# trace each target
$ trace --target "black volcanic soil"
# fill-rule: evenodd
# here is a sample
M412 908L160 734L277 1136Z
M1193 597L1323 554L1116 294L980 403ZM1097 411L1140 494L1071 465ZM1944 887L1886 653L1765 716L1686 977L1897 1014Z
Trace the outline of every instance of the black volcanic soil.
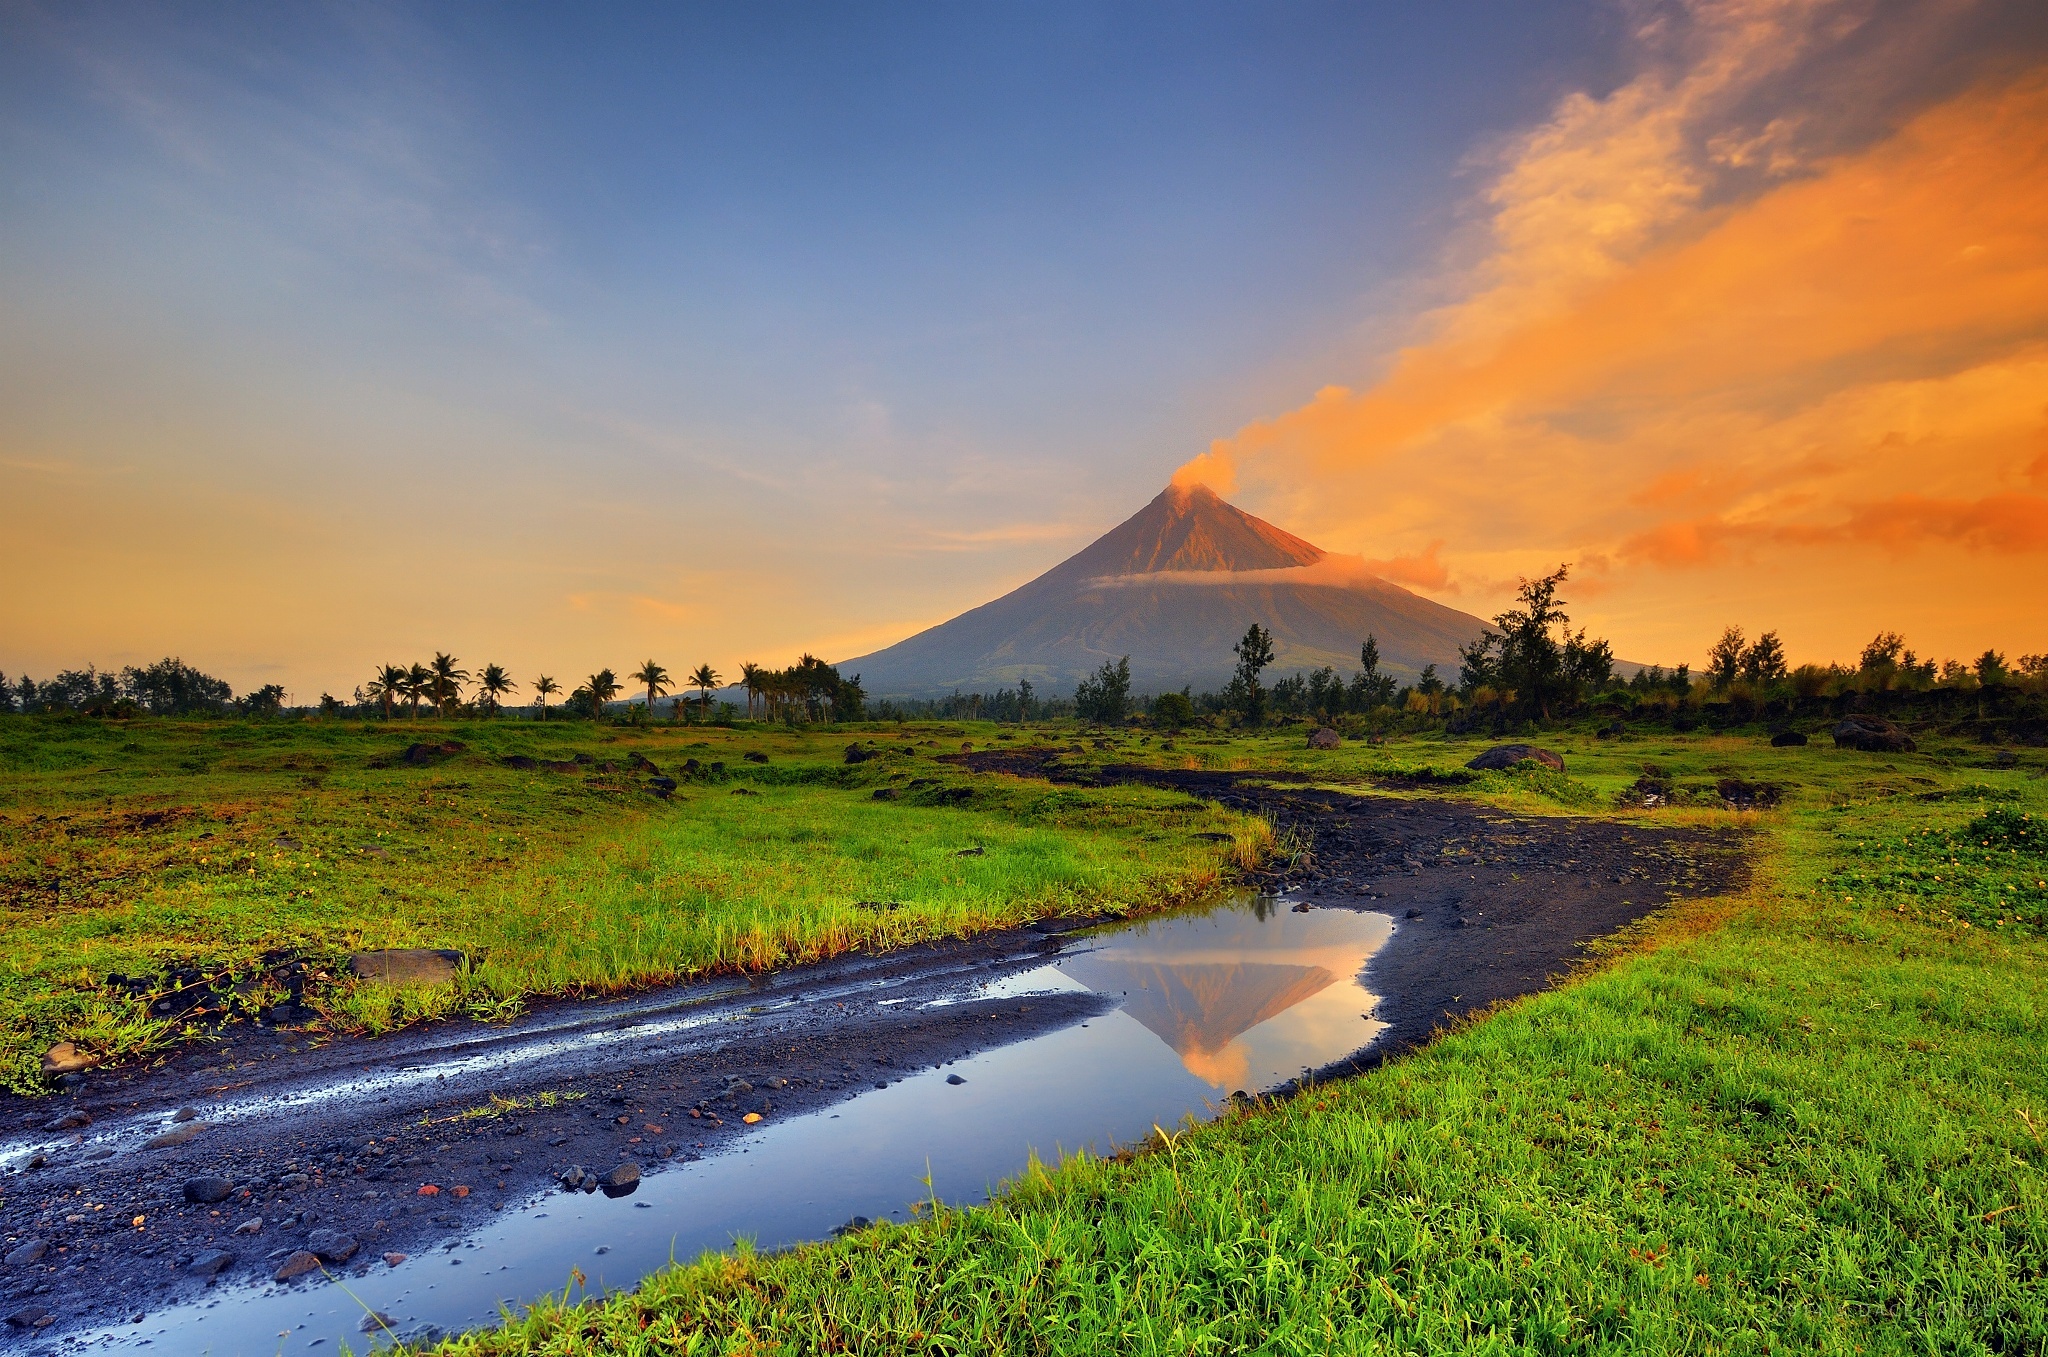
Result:
M920 1011L918 1003L1043 961L1072 921L667 991L615 1002L549 1005L505 1027L453 1022L378 1040L309 1040L304 1033L243 1027L149 1069L94 1073L81 1088L53 1098L0 1097L6 1171L0 1174L0 1267L0 1344L32 1342L186 1301L214 1283L193 1262L216 1250L233 1255L216 1276L229 1281L263 1278L322 1229L356 1241L357 1253L331 1272L360 1271L459 1235L497 1209L556 1186L565 1168L658 1170L665 1161L714 1155L745 1135L744 1115L781 1118L852 1096L903 1074L1080 1020L1107 1002L1089 995L956 1003ZM955 757L970 772L1162 784L1265 814L1311 853L1256 884L1320 906L1390 911L1398 927L1367 973L1389 1029L1374 1047L1325 1074L1363 1067L1427 1039L1446 1019L1547 986L1596 940L1674 898L1723 891L1743 870L1737 837L1576 819L1520 819L1446 800L1369 798L1273 784L1273 777L1124 768L1063 772L1050 751L1018 750ZM202 1175L227 1179L233 1195L212 1204L186 1201L184 1183ZM197 1125L189 1140L150 1146L150 1138ZM82 1113L89 1125L41 1130ZM34 1239L45 1246L36 1260L18 1255Z

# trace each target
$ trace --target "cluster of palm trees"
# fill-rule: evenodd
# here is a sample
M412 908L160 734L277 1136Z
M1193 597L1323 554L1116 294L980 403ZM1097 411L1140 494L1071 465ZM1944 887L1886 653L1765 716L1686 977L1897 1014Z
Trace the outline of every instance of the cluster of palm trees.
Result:
M446 653L437 653L430 664L382 665L365 690L369 699L381 705L388 720L399 702L405 702L416 719L422 701L429 702L441 714L449 714L461 706L464 686L472 680L472 673L460 667L458 659ZM501 665L488 663L475 677L478 686L477 707L494 713L505 696L514 690L514 682Z
M659 698L672 692L672 680L667 670L651 658L628 678L647 692L647 710L652 713ZM712 692L724 683L722 677L710 664L701 664L684 679L684 686L698 690L700 715L708 719ZM615 694L618 690L618 682L609 669L603 669L586 680L585 687L595 698L602 684ZM682 702L678 699L678 711Z
M770 719L833 719L859 710L865 700L858 678L843 680L837 669L806 652L793 667L774 671L749 662L741 666L740 681L746 693L749 718L755 714L757 704Z
M465 686L474 681L477 689L474 706L485 715L494 715L517 685L504 667L492 662L472 676L453 655L437 652L430 664L383 664L363 692L367 699L380 705L389 720L400 702L408 706L410 715L416 719L423 701L442 715L454 715L463 707ZM594 718L623 690L619 677L607 666L588 676L569 698L585 702ZM647 709L651 715L659 698L671 693L673 681L667 670L651 658L628 678L647 692ZM703 663L687 676L684 686L698 690L700 714L708 719L712 692L723 683L720 674L711 666ZM531 685L543 716L549 699L563 690L551 676L541 675ZM753 689L749 689L749 710L753 708ZM759 666L748 665L747 670L760 673Z

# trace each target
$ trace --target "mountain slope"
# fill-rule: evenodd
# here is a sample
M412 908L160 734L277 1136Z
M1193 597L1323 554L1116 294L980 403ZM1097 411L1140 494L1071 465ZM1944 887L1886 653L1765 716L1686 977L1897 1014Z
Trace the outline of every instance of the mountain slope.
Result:
M1346 672L1358 668L1358 648L1368 632L1376 636L1386 668L1410 678L1428 664L1454 670L1458 646L1481 633L1485 623L1353 568L1313 545L1230 505L1204 487L1169 487L1137 514L1069 559L1011 593L885 649L840 663L842 673L860 673L865 689L876 697L932 695L958 689L986 691L1027 679L1043 692L1063 692L1106 660L1130 655L1136 692L1221 688L1233 666L1232 645L1254 621L1274 631L1277 675L1328 664Z

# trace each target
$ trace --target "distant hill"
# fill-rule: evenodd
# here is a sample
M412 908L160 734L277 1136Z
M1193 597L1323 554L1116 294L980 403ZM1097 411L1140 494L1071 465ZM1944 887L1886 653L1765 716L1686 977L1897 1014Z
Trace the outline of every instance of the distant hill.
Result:
M858 675L872 697L912 697L1011 687L1026 678L1043 693L1064 693L1104 662L1130 655L1134 691L1217 690L1227 682L1234 662L1231 647L1255 621L1275 633L1276 661L1270 677L1329 665L1346 672L1358 669L1360 644L1369 632L1377 637L1385 669L1410 680L1428 663L1454 679L1458 647L1486 629L1480 619L1428 600L1366 572L1361 561L1332 555L1225 502L1206 487L1169 487L1138 513L1077 554L1011 593L880 651L839 662L841 673Z

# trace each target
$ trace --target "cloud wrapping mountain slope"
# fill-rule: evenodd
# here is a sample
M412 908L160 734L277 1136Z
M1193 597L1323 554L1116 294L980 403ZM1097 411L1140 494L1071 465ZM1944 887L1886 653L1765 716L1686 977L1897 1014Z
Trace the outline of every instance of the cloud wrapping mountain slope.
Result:
M1385 668L1409 678L1432 662L1449 676L1455 671L1458 646L1481 633L1485 623L1368 574L1355 559L1338 557L1226 503L1203 485L1169 487L1137 514L1066 561L1011 593L880 651L840 663L842 673L860 673L866 690L875 697L936 695L957 689L988 691L1027 679L1044 693L1064 692L1105 661L1130 656L1136 692L1221 688L1233 667L1232 645L1254 621L1275 633L1275 675L1327 665L1355 671L1360 644L1369 632L1377 638Z

